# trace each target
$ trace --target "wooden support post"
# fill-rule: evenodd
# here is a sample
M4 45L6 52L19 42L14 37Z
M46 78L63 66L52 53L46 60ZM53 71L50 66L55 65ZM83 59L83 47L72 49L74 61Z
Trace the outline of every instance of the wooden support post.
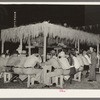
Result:
M75 48L77 48L77 41L75 41Z
M80 43L78 39L78 53L80 50Z
M99 44L97 44L97 54L99 54Z
M46 60L46 44L47 36L44 36L44 42L43 55L43 62L47 61Z
M29 35L28 42L28 46L30 47L31 46L30 37ZM29 48L28 54L30 57L31 53L31 48Z
M100 60L99 56L100 58L99 53L99 42L97 45L97 49L98 61L98 68L99 66L100 62L99 58Z
M1 48L1 53L4 53L4 41L2 41L2 48L1 46L2 50Z
M20 51L22 52L23 45L21 44L23 44L22 37L20 37Z

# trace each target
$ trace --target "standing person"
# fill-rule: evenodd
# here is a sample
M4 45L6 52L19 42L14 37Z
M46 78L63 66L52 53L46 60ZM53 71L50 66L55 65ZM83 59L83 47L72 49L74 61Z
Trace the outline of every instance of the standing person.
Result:
M42 66L44 70L49 70L48 69L48 68L45 67L49 65L50 65L51 69L51 71L46 73L44 81L45 86L43 87L49 87L51 83L50 84L51 77L52 79L53 87L55 84L55 80L56 82L55 77L63 74L63 71L60 65L57 57L56 58L56 53L53 49L51 52L51 58L47 61L44 63L42 63ZM46 65L44 68L43 65ZM45 72L45 71L42 73L44 74Z
M90 46L91 58L91 63L89 76L89 80L87 81L93 82L91 81L96 81L96 75L95 70L97 63L97 57L96 53L95 53L93 48L91 47Z

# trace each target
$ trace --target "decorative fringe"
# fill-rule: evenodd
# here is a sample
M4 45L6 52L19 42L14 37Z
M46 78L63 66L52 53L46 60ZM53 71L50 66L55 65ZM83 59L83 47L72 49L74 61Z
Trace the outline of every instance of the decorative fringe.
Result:
M19 42L21 37L23 40L23 42L27 42L28 41L28 37L31 36L33 38L40 36L38 35L42 33L44 34L42 35L49 35L47 36L52 37L54 38L58 36L58 37L62 38L66 38L68 41L68 39L73 41L74 43L76 40L80 40L80 43L86 42L84 43L90 43L95 44L100 43L100 38L96 35L92 33L89 33L78 30L73 29L70 27L67 28L59 25L52 24L47 22L42 22L44 23L31 24L31 25L16 27L17 28L12 28L1 30L1 39L2 41L6 41ZM43 40L42 38L41 40ZM51 42L50 40L49 42Z

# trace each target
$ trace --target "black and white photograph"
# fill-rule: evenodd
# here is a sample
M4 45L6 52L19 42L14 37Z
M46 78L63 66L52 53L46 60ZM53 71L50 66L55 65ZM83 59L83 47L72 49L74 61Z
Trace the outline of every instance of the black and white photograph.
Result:
M100 88L100 5L80 5L76 4L76 5L72 4L68 5L69 4L60 5L62 4L26 4L0 4L0 89L55 89L59 89L61 93L66 91L62 89L73 89L77 90L78 89L82 90L83 89L88 90L86 89L99 90Z

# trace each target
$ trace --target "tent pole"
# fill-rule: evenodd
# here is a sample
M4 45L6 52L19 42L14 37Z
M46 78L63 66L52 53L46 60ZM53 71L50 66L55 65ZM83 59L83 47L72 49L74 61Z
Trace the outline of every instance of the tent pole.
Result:
M80 43L78 38L78 53L80 50Z
M4 53L4 41L2 41L2 46L1 53Z
M21 36L20 40L21 52L22 52L23 45L22 44L23 40L22 42L22 38Z
M30 35L28 39L29 51L28 50L29 57L31 54L31 50L30 45L31 47L30 39Z
M99 44L97 44L97 54L99 54Z
M46 60L46 44L47 36L44 36L44 46L43 50L44 48L43 53L43 62L47 61Z
M75 48L77 48L77 41L75 41Z
M97 44L97 55L99 55L99 43ZM99 60L100 58L98 58L98 66L99 66L100 62ZM99 56L98 56L99 57Z

